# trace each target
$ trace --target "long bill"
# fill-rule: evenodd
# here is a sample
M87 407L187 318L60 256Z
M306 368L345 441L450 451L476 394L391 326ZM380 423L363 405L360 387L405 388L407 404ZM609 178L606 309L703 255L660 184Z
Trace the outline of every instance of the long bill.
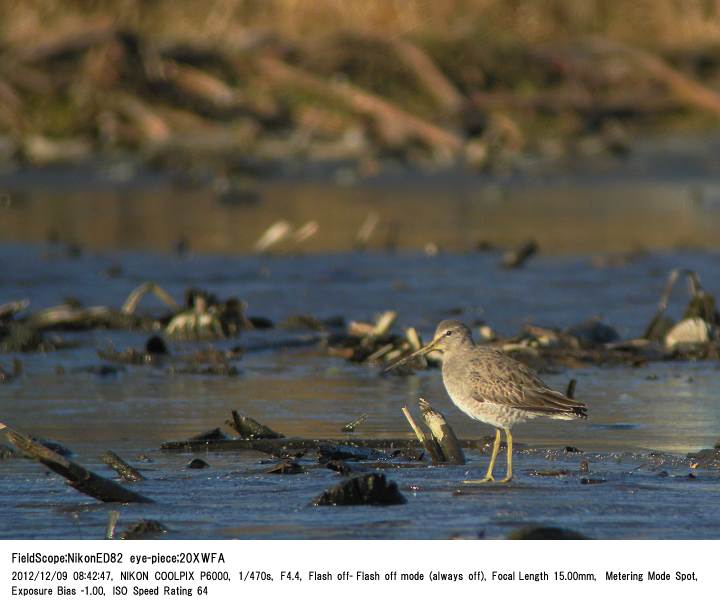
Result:
M407 356L401 359L387 367L383 371L383 373L387 373L387 372L400 366L406 363L416 357L430 352L435 350L436 340L431 341L431 342Z

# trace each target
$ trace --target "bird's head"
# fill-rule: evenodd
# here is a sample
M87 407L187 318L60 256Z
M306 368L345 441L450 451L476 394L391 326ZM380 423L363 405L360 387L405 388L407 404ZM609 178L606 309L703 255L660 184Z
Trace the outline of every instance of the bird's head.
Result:
M446 320L439 323L436 329L432 340L428 344L402 359L385 369L385 372L402 365L413 358L433 351L438 351L442 353L465 346L472 345L473 341L471 332L469 328L461 322L454 320Z

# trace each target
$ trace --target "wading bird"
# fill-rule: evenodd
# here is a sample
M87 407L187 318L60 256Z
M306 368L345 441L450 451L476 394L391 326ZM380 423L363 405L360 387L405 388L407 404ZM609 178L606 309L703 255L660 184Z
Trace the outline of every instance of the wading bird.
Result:
M417 351L388 367L386 371L401 365L419 355L435 351L442 352L442 376L444 385L451 399L458 408L472 418L496 427L496 434L488 469L484 478L477 480L465 480L469 484L494 482L493 472L501 441L501 430L505 431L507 442L507 474L500 482L506 483L512 479L512 443L511 426L538 417L566 420L587 417L586 405L548 387L532 369L508 356L499 349L474 343L470 329L459 321L445 320L438 325L432 341Z

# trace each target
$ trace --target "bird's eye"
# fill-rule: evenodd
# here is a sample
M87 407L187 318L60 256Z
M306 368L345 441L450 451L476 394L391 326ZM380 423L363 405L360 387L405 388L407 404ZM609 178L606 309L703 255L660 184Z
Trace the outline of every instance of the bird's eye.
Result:
M452 335L452 331L451 330L447 330L449 331L446 331L445 335L447 336L451 336Z

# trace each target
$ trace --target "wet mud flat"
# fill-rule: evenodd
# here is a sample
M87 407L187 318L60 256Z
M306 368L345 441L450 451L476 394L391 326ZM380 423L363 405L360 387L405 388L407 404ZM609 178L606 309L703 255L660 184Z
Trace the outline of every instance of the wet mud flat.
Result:
M437 368L417 369L408 374L380 376L377 364L347 361L321 348L320 330L280 323L299 313L317 319L368 320L391 305L398 314L397 326L414 327L426 340L438 319L460 316L478 328L480 319L500 335L512 338L523 325L566 328L600 313L625 341L641 335L656 311L658 295L671 268L694 268L708 292L719 292L717 254L693 252L647 254L613 267L595 264L589 257L534 257L516 271L501 269L499 252L454 255L388 254L265 257L161 256L127 253L68 255L63 249L2 246L1 301L31 300L27 308L32 315L71 295L87 310L100 304L120 309L130 292L143 282L155 280L178 302L188 285L215 293L222 302L236 296L247 302L245 316L273 320L272 328L241 329L231 336L206 336L199 340L163 338L174 358L195 357L202 351L242 354L230 362L237 374L219 374L205 367L181 371L176 364L141 365L102 358L102 353L146 353L149 338L163 328L55 328L41 333L56 348L0 354L0 363L11 378L0 385L2 421L25 432L58 441L75 451L73 459L108 479L116 476L99 458L111 449L140 471L146 480L121 484L154 500L151 504L103 504L79 494L34 461L13 457L0 460L0 505L5 515L0 531L2 538L103 538L110 511L119 511L118 532L141 520L158 520L164 527L154 534L171 538L393 538L504 537L521 527L533 525L564 527L591 538L718 538L720 530L716 507L720 480L716 463L686 456L713 447L720 433L718 360L712 357L652 358L633 364L581 361L579 367L555 363L542 373L549 384L560 389L577 380L576 395L591 405L590 420L576 423L530 423L517 428L516 478L509 486L465 487L461 480L480 477L487 463L487 451L468 447L466 465L434 465L408 458L344 460L352 471L348 476L319 462L313 450L295 456L301 472L293 476L267 473L282 462L277 454L209 449L167 451L160 446L222 425L235 408L290 437L338 440L403 438L415 442L400 409L423 397L444 413L462 439L482 439L491 429L471 422L449 404ZM384 474L406 501L386 506L313 506L315 498L352 475ZM687 294L676 289L665 312L677 321L687 303ZM161 301L141 301L137 314L160 319L167 307ZM368 415L352 433L340 430L363 413ZM210 467L188 468L193 458L203 459ZM16 376L11 361L22 364Z
M13 528L3 527L2 538L103 538L110 511L119 510L118 532L141 520L158 520L165 530L149 537L172 538L503 538L530 526L559 527L591 538L716 538L720 533L720 517L716 508L720 486L720 472L691 470L689 459L655 453L567 453L563 450L528 449L519 451L516 460L517 479L508 485L473 487L459 484L465 476L478 477L487 465L481 454L470 452L467 466L384 468L377 470L396 483L406 501L405 505L375 506L313 506L312 499L340 481L339 474L326 468L309 469L300 475L269 475L261 457L222 452L202 454L208 469L187 469L188 454L152 454L153 462L140 465L147 480L131 487L140 492L153 493L154 504L102 504L83 498L56 479L38 473L38 465L23 461L4 465L2 510L12 518ZM581 461L589 461L589 472L581 474Z

